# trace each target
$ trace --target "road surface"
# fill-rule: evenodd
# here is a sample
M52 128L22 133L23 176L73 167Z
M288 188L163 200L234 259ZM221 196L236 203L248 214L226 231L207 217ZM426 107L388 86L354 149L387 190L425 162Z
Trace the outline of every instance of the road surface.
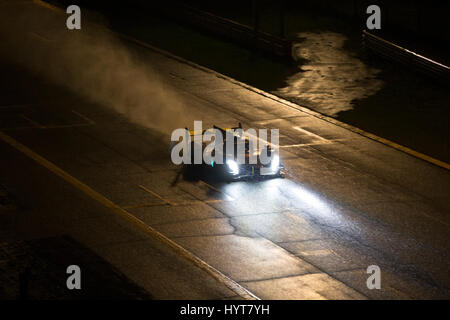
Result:
M1 65L0 136L0 176L4 184L20 196L27 208L19 218L20 235L30 238L59 233L68 234L92 249L156 298L252 298L251 294L263 299L374 299L449 298L450 277L449 273L450 175L448 170L356 133L319 117L313 113L155 49L117 40L126 55L122 64L95 52L81 69L100 67L100 72L86 75L90 85L75 82L85 73L69 72L67 84L44 69L30 69L27 60L22 68L4 59ZM284 179L224 183L205 180L189 181L177 176L180 168L170 163L168 132L178 125L192 127L194 120L202 120L206 129L214 124L229 127L241 122L244 128L279 128L281 157L288 173ZM59 45L52 43L52 30L41 27L31 38L32 46L44 52ZM381 289L368 290L366 268L375 264L381 269ZM59 14L25 0L16 5L50 16ZM136 224L136 219L184 249L176 249ZM147 99L129 102L129 107L121 107L131 96L140 94ZM116 75L129 68L131 76L116 83ZM103 76L104 66L120 70ZM103 89L121 89L125 92L96 93ZM230 289L236 283L242 287Z

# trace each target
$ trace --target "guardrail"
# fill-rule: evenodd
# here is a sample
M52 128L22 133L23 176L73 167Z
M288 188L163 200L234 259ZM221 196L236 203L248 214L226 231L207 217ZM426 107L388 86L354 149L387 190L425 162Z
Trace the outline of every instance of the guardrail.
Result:
M362 38L363 36L363 44L365 48L374 52L384 58L401 63L418 71L424 73L440 80L450 83L450 67L432 60L428 58L411 51L370 33L363 29Z
M253 30L250 26L244 25L234 21L191 7L176 1L170 1L170 5L159 5L157 9L161 11L167 16L192 25L221 36L228 39L236 42L244 46L258 49L267 53L280 57L292 59L292 42L288 39L258 31Z

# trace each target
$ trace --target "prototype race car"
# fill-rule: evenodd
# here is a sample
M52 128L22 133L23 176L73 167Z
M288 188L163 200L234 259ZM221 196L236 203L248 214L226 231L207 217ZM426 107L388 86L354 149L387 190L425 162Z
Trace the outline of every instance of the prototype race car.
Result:
M211 175L226 180L237 180L247 178L265 178L284 177L284 167L280 160L278 153L273 152L271 146L267 145L267 152L266 161L262 161L261 156L262 151L253 147L248 136L243 134L241 122L238 127L230 128L222 128L215 126L212 127L222 133L223 140L221 145L215 145L216 150L222 150L221 155L223 157L221 163L217 161L212 161L208 163L203 159L201 164L194 164L194 160L193 151L191 154L191 164L185 164L187 171L191 170L197 174L200 172L204 175ZM204 134L206 130L189 131L191 146L191 150L194 150L196 142L201 144L202 153L209 143L199 139L196 141L195 136ZM243 151L243 156L238 160L239 154L238 150ZM239 144L241 144L242 148L238 148ZM228 146L232 143L232 147ZM213 150L212 154L215 155Z

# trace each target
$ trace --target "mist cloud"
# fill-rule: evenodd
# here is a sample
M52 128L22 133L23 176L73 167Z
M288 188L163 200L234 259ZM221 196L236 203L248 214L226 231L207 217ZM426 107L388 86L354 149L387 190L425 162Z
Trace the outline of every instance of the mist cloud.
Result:
M182 115L184 111L183 101L173 88L162 79L161 75L130 52L123 43L102 27L89 25L82 19L82 29L69 31L66 27L67 15L54 12L31 3L18 5L12 1L8 4L1 1L0 21L1 53L3 58L10 59L58 85L62 85L77 93L81 94L92 101L111 108L124 115L135 123L169 134L175 128L184 127Z

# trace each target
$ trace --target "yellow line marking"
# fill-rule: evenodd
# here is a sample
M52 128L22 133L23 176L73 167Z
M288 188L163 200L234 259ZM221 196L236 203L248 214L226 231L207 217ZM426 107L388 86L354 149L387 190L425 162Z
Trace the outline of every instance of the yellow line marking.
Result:
M94 125L95 123L95 122L86 116L74 110L70 110L73 111L71 112L77 115L89 123L89 124Z
M173 206L173 203L165 199L161 196L155 192L149 189L142 185L138 185L138 187L156 197L168 205Z
M35 121L29 118L23 114L19 115L24 119L31 123L34 127L41 129L45 129L46 127Z
M151 237L160 241L169 247L181 256L206 272L220 283L224 285L241 297L245 299L254 299L259 300L259 298L233 280L222 273L181 246L131 214L127 211L102 195L90 187L63 170L54 164L11 137L0 131L0 139L12 147L21 152L70 184L94 200L98 202L107 208L111 209L112 212L133 224Z
M353 131L354 131L373 140L377 141L381 143L389 146L393 148L401 151L415 157L431 163L446 169L450 171L450 164L436 159L416 151L398 144L389 140L385 139L364 131L360 129L355 127Z
M234 198L227 194L221 190L207 183L202 180L199 180L199 184L200 183L219 193L224 194L230 201L234 201ZM205 201L206 203L206 200Z
M43 1L39 0L33 0L33 3L51 10L60 14L61 13L66 13L63 10L57 7Z

